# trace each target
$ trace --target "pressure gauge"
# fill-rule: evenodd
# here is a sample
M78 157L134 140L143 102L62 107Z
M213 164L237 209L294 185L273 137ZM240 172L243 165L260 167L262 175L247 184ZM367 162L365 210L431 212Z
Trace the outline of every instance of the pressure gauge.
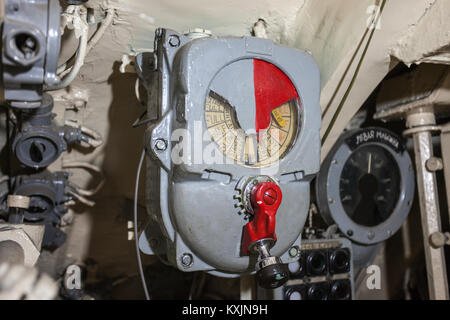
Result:
M347 237L361 244L374 244L385 240L394 234L402 225L410 210L414 193L414 173L410 157L401 139L393 133L382 128L368 128L347 131L338 141L332 149L323 163L317 179L316 188L317 200L320 211L326 222L330 224L337 224L340 229Z

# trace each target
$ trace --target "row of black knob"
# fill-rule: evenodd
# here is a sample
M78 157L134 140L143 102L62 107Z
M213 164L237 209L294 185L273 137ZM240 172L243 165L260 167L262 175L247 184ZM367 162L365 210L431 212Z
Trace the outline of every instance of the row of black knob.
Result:
M306 284L291 286L286 286L284 289L284 299L287 300L351 300L352 296L351 283L347 278L343 280L337 280L310 284Z
M296 262L289 264L290 279L300 279L306 277L324 276L330 274L332 275L346 273L350 272L350 251L345 248L338 248L340 249L318 250L309 250L301 252L298 262Z

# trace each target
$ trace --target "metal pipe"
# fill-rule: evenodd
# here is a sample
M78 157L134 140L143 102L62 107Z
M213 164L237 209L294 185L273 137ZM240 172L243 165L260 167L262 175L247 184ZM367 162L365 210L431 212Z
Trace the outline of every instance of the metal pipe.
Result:
M444 169L444 174L446 189L447 204L449 217L450 219L450 123L441 126L441 147L442 161Z
M424 130L411 131L413 136L417 174L417 181L421 216L424 244L429 292L430 299L437 300L448 300L449 298L445 259L443 248L434 248L430 243L430 236L436 232L441 232L441 222L439 206L437 184L435 172L428 170L426 165L428 160L433 157L432 135L430 131ZM427 126L432 126L436 123L434 113L418 111L407 116L407 126L410 128L417 128Z

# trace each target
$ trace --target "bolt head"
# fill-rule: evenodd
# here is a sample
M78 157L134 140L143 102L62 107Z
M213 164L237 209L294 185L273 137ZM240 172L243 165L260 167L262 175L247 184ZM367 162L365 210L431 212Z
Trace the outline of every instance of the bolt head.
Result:
M276 191L273 189L271 188L266 190L263 197L264 201L267 205L272 205L277 201L278 195Z
M297 246L293 246L295 247L291 247L289 251L289 253L290 257L294 258L294 257L298 256L299 252L299 250Z
M180 40L178 36L174 35L173 35L169 37L169 43L171 47L178 47L180 44Z
M432 247L436 249L444 246L446 242L446 238L444 234L440 232L436 232L432 234L431 234L429 238L429 241Z
M161 151L165 151L167 148L167 142L163 139L157 139L155 142L154 146L156 150Z
M191 254L187 253L186 253L182 255L181 260L181 264L184 266L182 267L188 268L192 265L193 261L193 258Z
M432 157L426 161L426 166L427 170L431 172L435 172L443 169L443 164L441 159L434 157Z

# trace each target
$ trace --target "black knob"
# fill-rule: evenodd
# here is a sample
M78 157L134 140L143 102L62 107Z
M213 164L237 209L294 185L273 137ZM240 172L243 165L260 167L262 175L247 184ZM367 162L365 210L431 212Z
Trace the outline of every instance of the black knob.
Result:
M308 255L306 259L307 272L309 276L316 276L325 275L327 271L327 257L325 253L321 251L311 251Z
M331 289L330 298L333 300L350 300L351 298L351 285L349 280L338 280L333 283Z
M317 283L311 285L307 292L308 298L308 300L328 300L329 287L327 283Z
M350 254L348 250L349 249L337 249L339 250L332 251L330 252L329 259L330 266L329 266L331 275L332 274L343 273L346 273L350 271Z
M256 278L258 283L262 288L269 289L273 289L277 288L281 286L288 281L289 277L288 278L289 273L288 266L285 264L277 262L278 263L272 263L265 266L258 270L256 274Z
M307 298L306 291L307 288L303 285L296 285L294 286L285 286L284 293L284 300L304 300Z

